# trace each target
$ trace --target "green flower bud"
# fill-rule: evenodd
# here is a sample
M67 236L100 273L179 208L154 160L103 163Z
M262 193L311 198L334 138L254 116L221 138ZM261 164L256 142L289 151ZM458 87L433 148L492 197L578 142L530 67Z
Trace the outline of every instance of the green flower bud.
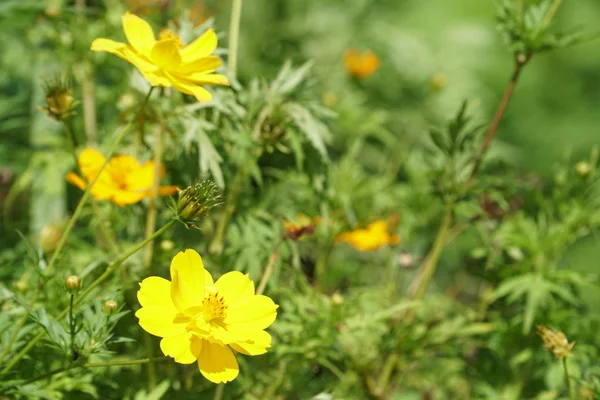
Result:
M39 238L39 242L40 246L45 253L51 253L55 251L62 236L62 231L55 226L51 225L45 225L40 232Z
M106 315L110 316L115 314L118 310L118 303L112 300L108 300L103 303L103 311Z
M584 178L588 176L590 172L591 168L589 163L584 161L581 161L576 164L575 168L576 172L580 177Z
M70 275L72 276L68 276L65 280L65 288L68 293L72 295L77 294L77 293L81 288L81 280L78 276L74 275Z
M46 106L40 108L49 116L58 121L66 120L75 114L74 108L77 104L74 98L72 90L67 79L65 78L58 77L53 80L47 82L45 86L46 97Z
M214 182L206 180L180 191L176 207L177 215L179 220L188 226L193 225L198 219L206 214L213 208L222 204L222 199L219 193L217 186Z

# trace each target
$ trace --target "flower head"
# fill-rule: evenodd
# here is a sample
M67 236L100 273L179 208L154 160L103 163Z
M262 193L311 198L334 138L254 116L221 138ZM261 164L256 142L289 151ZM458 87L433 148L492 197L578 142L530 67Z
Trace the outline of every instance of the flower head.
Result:
M296 221L284 220L285 237L293 240L297 240L302 238L303 236L312 234L316 225L320 224L320 218L311 219L311 218L303 214L299 213L296 217Z
M354 49L349 49L344 52L344 64L347 71L353 78L364 78L373 74L380 67L380 60L370 49L363 52L359 52Z
M134 65L152 86L173 87L180 92L195 96L198 101L203 102L210 101L212 97L210 93L200 85L206 84L229 85L229 81L225 76L213 73L222 64L218 56L211 55L217 47L217 37L212 28L188 45L183 47L181 39L170 32L163 32L157 41L150 25L142 19L127 11L122 17L123 28L129 44L122 43L102 38L96 39L92 42L91 51L105 51L118 56Z
M45 83L45 92L46 106L41 107L42 111L52 118L58 121L66 120L75 114L74 108L78 104L74 97L72 89L67 78L57 77L56 78Z
M348 232L343 233L337 237L337 241L346 242L359 251L371 251L376 250L385 245L394 245L400 243L400 238L398 234L389 234L389 229L388 222L384 220L378 220L368 225L367 229L358 229Z
M151 195L154 180L155 170L152 160L140 165L134 157L127 155L122 155L112 158L102 172L92 188L91 193L96 200L109 200L120 206L136 203ZM83 178L71 172L67 174L66 180L85 191L87 184L95 178L106 159L101 153L89 148L82 151L78 159L79 167L83 174ZM173 195L177 190L177 186L160 186L159 195ZM164 176L164 169L161 168L160 177Z
M562 359L570 355L570 351L575 346L575 342L570 343L565 335L561 332L560 332L541 324L537 326L537 333L542 339L544 343L544 347L552 352L557 359Z
M187 225L195 222L201 217L207 213L213 208L222 204L222 198L215 183L209 180L206 180L187 187L179 192L176 210L178 219Z
M171 281L158 277L150 277L141 282L137 296L142 307L135 313L141 327L151 334L162 338L160 346L164 354L173 358L177 363L188 364L196 362L203 376L215 383L229 382L236 378L239 372L238 364L232 350L247 355L255 355L264 354L271 345L271 336L264 330L274 322L278 306L268 297L263 295L255 295L253 283L248 276L236 271L224 274L215 283L209 272L205 270L201 257L196 251L190 249L179 253L173 258L170 268Z

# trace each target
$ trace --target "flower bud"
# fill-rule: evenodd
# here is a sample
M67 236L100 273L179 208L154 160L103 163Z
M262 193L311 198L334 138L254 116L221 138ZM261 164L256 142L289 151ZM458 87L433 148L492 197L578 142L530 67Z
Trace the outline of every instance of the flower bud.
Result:
M49 116L58 121L66 120L75 114L74 108L77 103L74 98L72 89L71 89L67 79L58 77L53 80L46 83L45 91L46 95L46 106L40 108Z
M62 231L53 225L45 225L42 229L39 236L39 243L44 253L51 253L55 251L62 236Z
M72 276L68 276L65 280L65 288L68 293L72 295L77 294L77 293L81 288L81 280L78 276L74 275L70 275Z
M576 172L580 177L584 178L588 176L590 172L591 168L589 163L584 161L581 161L576 164L575 168Z
M104 313L109 316L114 315L118 310L118 303L112 300L108 300L103 303L103 308L102 308Z
M18 281L14 283L14 285L15 289L19 292L26 292L29 287L27 282L26 281L21 279L21 280Z
M173 249L175 247L175 243L171 240L164 240L160 242L160 248L165 251L169 251Z
M332 294L331 299L332 304L338 306L342 305L344 302L344 297L337 291Z
M551 350L557 359L562 359L570 355L570 351L573 347L575 343L569 343L567 337L561 332L550 328L543 325L537 325L537 332L543 340L545 348Z
M177 214L177 218L187 226L191 225L201 217L208 213L211 209L222 204L222 198L218 191L217 185L213 181L206 180L179 191L179 195L176 208Z

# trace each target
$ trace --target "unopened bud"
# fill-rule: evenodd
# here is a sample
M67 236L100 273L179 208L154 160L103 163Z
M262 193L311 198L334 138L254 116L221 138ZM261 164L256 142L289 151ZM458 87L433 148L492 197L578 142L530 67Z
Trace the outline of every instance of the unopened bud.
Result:
M118 310L118 303L112 300L108 300L103 303L103 311L106 315L110 316L115 314Z
M20 281L15 282L14 286L17 291L21 292L25 292L29 288L27 282L23 280L18 280Z
M556 358L562 359L570 355L570 351L573 347L575 343L569 343L567 337L561 332L550 328L543 325L537 325L537 332L543 340L545 348L551 350Z
M65 78L58 77L53 80L46 83L45 88L45 92L46 106L40 108L49 116L58 121L66 120L75 114L74 108L77 103L74 98L72 89L70 87L68 80Z
M332 304L338 306L342 305L344 302L344 297L337 291L332 294L331 299Z
M194 223L201 217L208 213L211 209L222 204L222 199L216 184L212 181L206 180L179 191L179 195L177 203L177 213L178 219L188 226Z
M55 226L51 225L45 225L42 229L39 236L39 242L40 246L44 253L51 253L55 251L62 236L62 231Z
M67 292L73 295L77 293L81 288L81 280L78 276L74 275L70 275L72 276L68 276L65 280L65 288Z
M171 250L175 247L175 243L171 240L164 240L160 242L160 247L162 250L167 251Z
M576 164L575 168L576 172L580 177L584 178L588 176L590 172L591 168L589 163L584 161L581 161Z

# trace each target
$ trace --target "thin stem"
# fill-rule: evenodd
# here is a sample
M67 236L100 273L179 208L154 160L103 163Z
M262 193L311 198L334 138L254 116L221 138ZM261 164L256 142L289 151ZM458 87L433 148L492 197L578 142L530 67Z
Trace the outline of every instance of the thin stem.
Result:
M570 400L576 400L576 396L575 394L572 386L569 372L568 367L567 357L564 357L562 360L563 367L567 386Z
M117 268L128 258L144 247L149 242L162 234L172 227L177 221L173 219L166 224L160 229L156 231L153 235L134 246L118 259L110 264L103 273L82 292L81 293L74 302L74 306L79 305L88 294L101 283L109 277L113 271ZM12 369L33 347L44 337L46 331L42 330L13 358L0 372L0 374L6 373ZM57 320L63 319L67 314L69 309L67 308L61 312L57 318Z
M466 185L470 185L472 179L478 171L490 145L496 134L517 86L519 78L524 67L532 57L520 54L515 57L515 64L512 76L505 90L502 98L489 128L484 139L480 153L476 161Z
M157 212L157 203L159 192L159 184L163 146L163 133L161 128L157 133L156 137L156 141L154 149L154 174L152 190L149 207L148 208L146 224L145 236L148 237L154 232L156 226ZM149 270L152 263L154 244L153 240L146 245L144 252L144 269Z
M238 169L234 178L230 191L227 196L223 213L218 223L215 235L209 247L209 252L217 255L222 253L226 233L230 222L236 208L236 201L243 188L246 179L254 165L257 163L262 153L262 149L253 156L251 158L244 167Z
M15 328L3 352L0 356L0 366L4 360L9 353L17 338L19 333L28 319L29 315L26 307L26 312L24 316L20 319ZM36 302L40 294L39 288L35 293L30 303L28 308L31 308Z
M239 34L242 6L242 0L233 0L232 4L232 8L229 31L228 63L229 68L232 78L236 79L238 50Z
M76 360L75 341L75 325L73 316L74 306L74 301L75 295L71 293L70 297L69 312L69 318L70 340L70 345L72 360Z
M315 281L318 285L322 285L327 269L327 265L331 252L333 248L333 237L328 242L323 251L321 251L317 260L315 267Z
M256 292L257 295L263 294L269 279L273 272L275 263L279 257L278 251L279 247L283 241L281 238L276 244L270 256L267 266L262 274L260 282Z
M283 383L286 375L287 369L287 362L283 360L279 364L279 369L278 374L276 378L267 388L264 393L262 397L265 400L269 400L273 397L277 390Z
M169 358L166 356L159 357L149 358L134 360L127 360L91 363L74 363L69 365L65 367L59 368L42 375L35 377L24 382L21 384L26 384L45 379L51 377L60 373L79 368L93 368L115 366L121 366L136 365L157 362L162 361Z
M445 246L446 242L446 237L451 226L453 207L454 203L450 202L446 207L444 218L437 234L432 248L420 267L415 279L409 288L409 292L414 298L418 300L423 298L425 294L436 269L441 252ZM414 310L411 310L411 314L414 318Z
M542 26L546 26L550 24L555 15L562 3L562 0L554 0L552 4L550 6L542 21Z
M223 384L218 384L216 387L214 397L213 395L213 400L221 400L223 395L225 385Z
M51 272L52 268L55 264L63 247L75 224L83 210L84 206L88 199L91 193L91 190L105 168L116 151L120 143L131 128L133 124L134 118L125 126L117 137L106 157L105 161L96 174L94 178L87 186L81 199L65 230L62 235L56 249L51 258L45 273L47 275ZM152 92L153 86L148 93L138 113L141 113L145 107Z
M389 382L398 360L398 354L394 352L388 355L377 384L377 389L378 393L385 393L388 386Z

